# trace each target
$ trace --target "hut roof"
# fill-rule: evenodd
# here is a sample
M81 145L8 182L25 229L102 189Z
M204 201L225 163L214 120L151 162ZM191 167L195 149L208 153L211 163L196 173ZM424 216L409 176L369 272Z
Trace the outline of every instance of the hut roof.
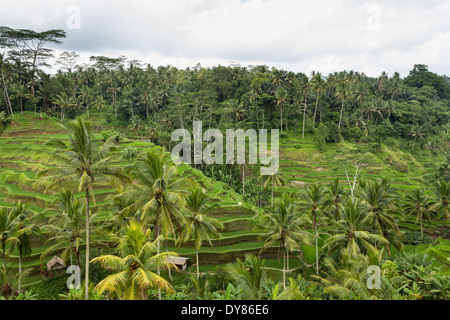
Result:
M187 260L189 260L189 258L181 257L176 257L170 256L169 258L168 256L167 262L171 263L178 266L179 265L183 266L187 264Z
M56 256L54 256L47 264L47 268L49 271L64 268L65 265L63 260L60 258Z

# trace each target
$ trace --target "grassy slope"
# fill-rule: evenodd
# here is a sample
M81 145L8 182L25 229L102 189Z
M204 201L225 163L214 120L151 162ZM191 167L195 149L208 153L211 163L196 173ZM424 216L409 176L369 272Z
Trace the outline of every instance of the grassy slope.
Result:
M0 205L9 206L19 200L29 204L32 209L40 212L45 208L50 206L54 196L52 190L44 194L44 186L34 186L36 173L41 169L52 164L44 154L48 148L43 144L50 139L68 139L57 119L46 117L42 119L32 113L25 113L25 116L17 115L14 122L5 129L0 139ZM292 134L280 140L280 167L287 181L285 186L277 190L276 194L287 191L300 191L306 183L318 181L326 183L336 177L340 178L342 184L346 184L345 172L339 162L348 160L358 152L358 145L351 143L328 144L324 152L319 152L313 136L308 134L303 138ZM182 165L179 170L180 176L192 178L208 189L214 199L222 204L222 209L214 214L228 226L234 226L225 230L221 239L215 240L213 249L206 246L201 250L206 263L214 262L214 254L222 255L233 253L257 252L263 243L256 240L251 230L255 208L245 203L241 195L237 194L222 182L213 181L188 165ZM419 161L408 153L383 145L381 152L365 154L370 159L369 166L362 172L362 178L385 177L391 179L394 187L403 192L426 183L430 173L426 160ZM127 146L136 147L140 153L152 148L160 148L150 143L124 138L115 159L115 165L125 166L130 165L118 155L120 150ZM108 196L115 191L106 186L97 186L95 193L98 200L97 207L101 208ZM33 256L26 261L27 266L38 266L46 260L40 261L37 253L42 251L42 245L33 249ZM170 246L170 249L192 258L194 253L193 247L186 246L179 248ZM412 219L408 219L400 226L415 230L419 229ZM101 124L99 117L90 117L95 127ZM310 260L307 247L304 249L306 260ZM434 228L435 224L424 224L430 229ZM16 264L14 253L11 264ZM102 138L99 132L95 137Z

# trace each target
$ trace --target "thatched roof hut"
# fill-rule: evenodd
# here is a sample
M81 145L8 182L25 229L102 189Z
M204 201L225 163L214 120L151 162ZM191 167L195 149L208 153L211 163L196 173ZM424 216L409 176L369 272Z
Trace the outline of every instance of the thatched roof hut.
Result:
M171 263L178 267L181 271L185 271L186 270L189 258L181 257L176 257L170 256L169 258L168 256L167 262Z
M60 258L56 256L54 256L47 264L47 270L49 271L53 271L61 269L65 267L64 261Z

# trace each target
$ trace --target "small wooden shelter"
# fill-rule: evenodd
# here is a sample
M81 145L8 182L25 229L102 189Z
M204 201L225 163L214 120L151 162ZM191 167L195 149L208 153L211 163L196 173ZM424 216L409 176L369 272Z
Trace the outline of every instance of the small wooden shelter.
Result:
M178 267L181 271L185 271L187 267L189 258L182 257L178 257L170 256L169 258L168 256L167 262L171 263Z
M50 271L54 271L62 269L65 267L64 261L62 259L55 255L47 264L47 270Z

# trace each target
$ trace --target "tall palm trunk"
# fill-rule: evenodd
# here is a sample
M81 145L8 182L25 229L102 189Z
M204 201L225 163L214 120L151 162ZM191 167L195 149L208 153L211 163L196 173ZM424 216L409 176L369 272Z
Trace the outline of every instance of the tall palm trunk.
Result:
M272 209L273 207L274 192L274 178L272 175L272 189L271 193L272 191L271 203Z
M344 104L345 100L344 98L342 102L342 106L341 108L339 121L338 130L340 131L342 120L343 112L344 108Z
M313 122L313 128L315 128L316 117L317 113L318 106L319 94L317 94L315 109L314 113Z
M197 281L199 278L199 251L196 245L196 267L197 277Z
M280 121L280 132L282 132L283 126L283 104L281 104L281 108Z
M314 213L313 218L313 225L315 241L316 260L316 274L319 274L318 256L318 247L317 224L316 213Z
M302 138L304 138L305 125L306 117L307 101L307 96L306 94L305 99L303 118L303 125L302 134Z
M423 228L422 219L420 219L420 223L421 233L421 238L423 241Z
M283 256L283 289L287 288L286 287L286 280L285 282L286 276L286 253L284 253Z
M20 244L19 247L19 276L18 289L19 293L21 289L21 280L22 268L21 264L22 266L22 248Z
M89 300L89 290L88 292L89 286L89 255L90 251L89 240L90 227L89 206L89 189L87 188L85 192L86 193L85 198L86 196L86 242L85 273L85 300Z
M159 225L156 226L157 232L157 255L161 254L160 253L160 241L159 236L160 234L159 229ZM161 290L158 286L158 299L161 300ZM157 270L158 277L160 274L160 269L158 265Z
M4 76L3 70L1 70L2 79L4 88L5 95L7 102L7 108L9 112L12 116L14 119L14 115L10 100L7 88L6 83Z
M243 193L241 194L245 195L245 168L243 168L242 171L242 183Z

